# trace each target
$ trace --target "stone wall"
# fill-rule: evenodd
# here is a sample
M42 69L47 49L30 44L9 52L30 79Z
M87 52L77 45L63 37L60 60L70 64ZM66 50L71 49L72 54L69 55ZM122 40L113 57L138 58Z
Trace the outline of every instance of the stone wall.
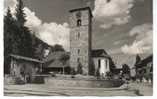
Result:
M58 87L56 88L61 87L59 88L66 87L77 87L92 88L109 88L116 87L120 87L124 82L120 80L92 80L76 79L69 79L71 78L67 79L59 79L50 77L46 77L48 78L45 78L45 84L52 85L54 87Z
M75 70L76 71L77 71L78 61L82 64L83 68L82 66L83 74L89 74L89 68L91 47L91 18L90 13L88 9L85 10L80 10L70 13L70 25L71 29L70 34L70 66L74 68ZM81 22L81 26L77 26L77 20L78 20L76 15L79 11L81 14L81 19L80 17Z

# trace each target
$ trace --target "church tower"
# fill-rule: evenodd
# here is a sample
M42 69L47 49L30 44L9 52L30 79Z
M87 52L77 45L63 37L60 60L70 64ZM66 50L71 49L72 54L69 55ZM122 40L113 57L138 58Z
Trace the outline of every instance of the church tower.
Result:
M91 37L92 27L92 13L90 8L88 7L84 7L86 8L82 8L74 9L69 11L70 13L69 22L70 20L70 29L71 27L70 34L70 66L76 71L81 68L82 72L82 74L89 75L90 73L91 56L91 43L92 35Z

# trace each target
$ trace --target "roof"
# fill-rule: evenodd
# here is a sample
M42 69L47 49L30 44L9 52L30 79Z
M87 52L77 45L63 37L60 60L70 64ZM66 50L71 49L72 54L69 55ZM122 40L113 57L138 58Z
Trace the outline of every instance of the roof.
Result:
M69 52L59 51L55 52L53 52L48 55L44 60L44 62L48 62L53 60L60 59L60 57L64 54L69 54Z
M143 65L143 66L148 63L153 61L153 55L149 55L149 56L145 58L136 64L136 66L138 66Z
M105 57L110 58L110 57L104 49L94 49L96 50L92 50L92 57Z
M43 63L43 62L37 59L35 59L28 57L18 55L10 54L10 56L16 59L18 59L30 61L39 63Z
M44 65L45 63L44 67L47 68L53 68L51 67L55 68L59 68L63 67L63 65L61 61L60 62L60 57L65 54L70 54L68 52L58 51L56 52L50 53L44 60ZM69 59L64 66L65 67L69 66Z
M85 10L89 10L90 15L93 17L92 12L90 8L91 7L81 7L83 8L78 8L70 10L68 11L71 13L76 11Z
M51 62L46 62L44 66L46 68L57 68L68 67L69 65L69 60L67 61L65 65L63 65L63 63L59 60L55 60Z

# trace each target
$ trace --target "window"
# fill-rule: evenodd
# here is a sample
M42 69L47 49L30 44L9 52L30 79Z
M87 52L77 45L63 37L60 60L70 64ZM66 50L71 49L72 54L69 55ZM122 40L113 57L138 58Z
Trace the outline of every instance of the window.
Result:
M108 62L107 64L108 61L106 59L106 70L108 67Z
M78 54L80 54L80 49L78 49Z
M81 19L78 19L77 22L77 26L81 26Z
M101 62L100 58L99 60L98 58L98 68L100 68Z
M81 16L82 16L80 11L79 10L76 14L77 22L77 26L81 26Z
M78 40L80 37L80 32L78 32Z
M79 63L80 62L80 58L77 58L77 62Z

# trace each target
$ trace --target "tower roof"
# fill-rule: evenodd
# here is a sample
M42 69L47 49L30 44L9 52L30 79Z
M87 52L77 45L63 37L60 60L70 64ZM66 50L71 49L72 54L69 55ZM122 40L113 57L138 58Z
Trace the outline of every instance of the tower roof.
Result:
M91 16L92 17L93 17L92 12L90 8L91 7L81 7L83 8L78 8L70 10L68 11L71 13L76 11L87 10L88 10Z

